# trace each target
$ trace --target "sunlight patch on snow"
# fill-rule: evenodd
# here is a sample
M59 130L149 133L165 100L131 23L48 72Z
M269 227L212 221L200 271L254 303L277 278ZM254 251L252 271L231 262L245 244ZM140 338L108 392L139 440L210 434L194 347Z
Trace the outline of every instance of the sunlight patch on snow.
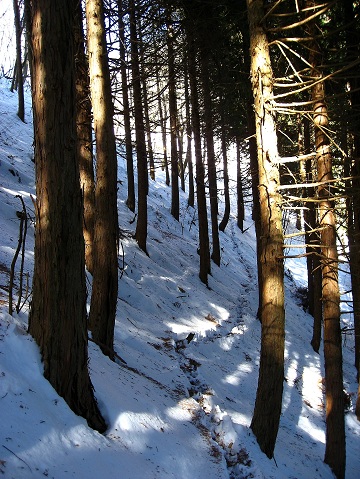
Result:
M325 431L316 427L315 423L305 416L300 416L299 419L298 423L298 427L300 428L307 434L315 441L325 444Z
M156 430L162 432L169 427L159 416L153 414L145 413L136 413L128 411L120 414L116 421L116 425L123 431L136 432L145 432L148 430Z
M179 401L179 402L176 406L167 408L166 411L167 416L178 421L191 421L193 414L198 408L198 403L192 398L186 398Z
M222 380L223 383L227 383L232 385L237 387L240 383L242 377L252 372L253 368L251 363L247 363L239 365L236 372L228 375Z
M15 197L16 196L18 195L29 198L31 195L30 193L23 190L17 190L19 191L9 189L5 187L0 187L4 192L9 194Z

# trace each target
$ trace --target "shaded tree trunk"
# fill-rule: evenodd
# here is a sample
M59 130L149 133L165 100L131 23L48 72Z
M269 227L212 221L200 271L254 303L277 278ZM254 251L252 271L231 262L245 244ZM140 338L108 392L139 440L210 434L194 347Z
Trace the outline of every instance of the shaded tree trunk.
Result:
M196 66L196 58L194 40L192 36L192 25L188 29L188 69L190 85L190 90L192 114L192 129L194 136L196 167L196 177L197 199L199 227L199 245L200 263L199 278L204 284L208 285L208 276L211 272L209 243L206 200L205 185L205 174L201 149L200 117L199 110L198 85Z
M76 2L72 0L58 0L56 10L48 0L33 0L31 4L32 59L32 90L34 118L36 184L36 212L35 265L33 281L33 294L29 319L29 331L39 345L44 367L44 375L76 414L83 416L90 426L101 432L105 431L106 425L100 413L93 394L93 389L88 371L84 247L82 231L82 209L76 141L75 106L75 53L73 37Z
M138 172L138 216L135 235L136 240L140 248L147 254L146 241L147 243L147 200L148 182L147 159L145 135L142 108L141 81L139 64L138 41L135 4L134 0L129 0L130 24L131 50L131 62L133 81L134 111L135 120L136 136L137 168Z
M24 93L24 83L22 67L22 53L21 40L22 30L20 16L20 10L18 0L13 0L14 20L15 26L16 48L16 57L17 81L18 103L18 112L17 114L21 121L25 122L25 116Z
M262 280L261 301L261 316L262 328L259 378L254 411L251 426L261 449L270 459L273 455L280 420L284 375L284 347L285 327L283 247L282 216L280 206L281 198L277 189L280 182L278 164L277 139L274 114L272 108L273 94L272 90L273 80L268 43L262 22L264 11L262 0L247 0L250 40L251 74L256 122L257 155L258 159L261 237L259 242Z
M174 33L169 12L167 15L167 34L168 66L169 103L170 127L171 161L171 215L179 222L179 183L178 179L179 173L177 143L177 114L176 91L174 54L174 47L173 43L174 39Z
M188 182L189 186L188 203L189 206L194 207L194 177L193 172L192 149L192 131L191 122L190 103L189 86L188 65L185 59L185 73L184 77L185 87L184 86L185 94L185 99L186 121L186 134L187 144L186 151L185 168L187 165L188 171Z
M94 261L93 254L94 231L95 217L95 186L93 160L92 133L92 119L89 78L88 73L88 63L85 52L83 25L83 14L81 4L79 3L76 10L75 24L76 72L76 111L77 141L80 175L80 183L82 192L84 208L83 219L83 233L85 245L85 263L89 272L93 274Z
M222 114L221 133L221 147L223 160L224 180L224 192L225 206L223 218L219 226L220 231L224 232L229 220L230 214L230 202L229 181L228 166L227 149L226 132L224 114ZM237 166L239 163L239 151L237 148Z
M114 327L116 314L118 283L118 266L117 255L118 233L117 198L117 162L116 147L113 123L113 108L111 92L111 86L105 35L103 0L86 0L87 40L89 60L90 86L96 146L96 180L95 197L96 213L94 235L94 264L92 292L89 319L89 326L94 339L102 349L103 353L114 359L113 354Z
M211 230L212 232L212 251L211 258L216 265L220 266L220 247L218 221L218 206L216 169L216 165L213 132L212 107L212 103L209 80L210 73L209 68L209 62L208 53L203 46L200 50L201 72L202 84L204 100L203 109L205 128L205 135L207 154L208 176L210 199Z
M152 144L151 131L149 111L149 105L147 89L146 79L144 43L142 36L141 20L137 18L138 25L139 49L139 66L141 79L142 97L142 101L144 122L145 132L147 147L147 153L149 164L149 175L152 180L155 181L155 168L153 150ZM147 185L148 183L148 174L147 176ZM147 186L147 193L148 191L148 184Z
M125 43L125 27L124 18L125 14L124 11L123 0L118 0L119 34L120 61L121 61L120 67L122 91L123 109L124 125L125 143L127 174L127 193L126 206L133 212L135 212L135 188L134 175L133 152L131 134L130 111L127 76L127 63Z
M237 189L237 225L243 233L244 227L245 211L244 202L243 187L243 183L241 167L241 157L240 153L241 151L240 144L240 140L238 136L236 139L236 150L237 172L237 181L236 185ZM252 160L257 166L256 149L256 145L255 138L253 138L252 147L254 151L249 154L254 156L254 160ZM254 121L252 126L254 129Z

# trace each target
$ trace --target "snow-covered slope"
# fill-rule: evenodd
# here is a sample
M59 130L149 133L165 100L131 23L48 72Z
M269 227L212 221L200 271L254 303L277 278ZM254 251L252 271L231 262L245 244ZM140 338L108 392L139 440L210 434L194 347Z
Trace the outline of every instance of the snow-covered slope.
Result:
M150 183L148 256L141 252L132 238L134 228L133 215L125 206L126 178L124 161L119 157L119 221L122 228L118 309L115 333L115 349L128 365L114 363L104 357L94 343L89 343L89 367L99 406L109 425L108 431L103 436L91 430L83 419L73 414L42 375L42 365L37 346L26 331L28 307L27 302L19 314L8 315L7 292L10 265L18 242L19 222L15 211L21 210L20 194L25 201L29 214L33 216L30 194L34 195L34 166L32 162L32 133L30 104L26 105L28 124L22 124L16 115L16 95L9 92L7 84L1 80L0 85L0 393L0 470L5 477L11 479L48 477L57 479L80 478L159 479L298 478L332 478L332 473L323 462L325 435L324 404L322 387L323 365L322 357L314 353L310 345L312 320L302 309L296 295L304 274L304 263L293 260L288 265L286 306L287 314L286 359L283 411L274 460L270 460L261 453L249 427L256 393L260 342L260 323L256 320L257 292L254 229L249 216L246 222L246 233L240 234L234 216L221 236L222 260L220 269L213 264L208 289L198 280L197 223L195 211L187 206L186 194L181 193L181 220L177 223L170 215L170 190L165 184L161 171L157 172L157 181ZM346 414L347 434L347 479L357 479L360 468L360 426L351 410ZM344 371L347 391L355 396L356 388L353 360L353 339L349 336L344 346ZM33 266L33 225L29 223L24 270L31 275Z

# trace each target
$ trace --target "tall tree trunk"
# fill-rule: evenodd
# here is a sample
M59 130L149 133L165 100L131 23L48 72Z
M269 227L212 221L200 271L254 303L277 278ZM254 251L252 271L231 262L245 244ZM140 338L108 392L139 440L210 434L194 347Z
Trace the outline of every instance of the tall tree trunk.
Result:
M123 0L118 0L119 34L120 59L121 63L120 67L122 91L124 125L127 172L127 193L126 206L133 212L135 212L135 188L134 175L133 152L131 134L130 111L127 76L127 63L125 43L125 26L124 19L125 13L124 11Z
M217 178L213 131L212 108L212 103L209 80L210 74L208 52L204 45L200 50L201 72L202 84L204 100L203 106L204 110L205 136L207 153L208 176L210 199L210 208L212 239L212 251L211 258L216 265L220 266L220 261L221 257L220 252L219 231L218 224L218 215Z
M185 72L184 76L185 88L184 86L185 94L186 123L186 137L187 141L186 152L185 167L188 166L188 182L189 186L188 205L194 208L194 178L193 171L192 148L192 130L191 121L190 104L189 85L188 64L186 59L185 62Z
M135 4L134 0L129 0L130 24L131 52L131 62L133 81L134 111L135 120L136 136L137 168L138 172L138 216L136 230L135 234L136 240L140 248L147 254L146 241L147 243L147 200L148 182L147 159L145 136L142 107L141 83L139 63L138 45L138 41Z
M268 42L263 26L264 9L262 0L247 0L250 40L251 74L256 121L256 134L259 178L260 220L261 237L260 242L260 254L262 281L262 305L261 314L262 328L259 378L254 411L251 427L263 452L271 459L274 449L280 420L284 375L284 345L285 329L283 244L282 217L280 205L281 199L277 189L280 182L278 162L277 140L274 115L272 107L273 95L272 89L273 81Z
M149 175L152 180L155 181L155 169L153 149L152 143L151 132L149 109L148 95L147 91L145 63L145 51L144 42L142 36L142 31L141 22L139 18L137 18L138 25L139 49L139 65L141 81L143 114L147 147L147 154L149 162ZM148 182L148 174L147 176L147 184ZM148 193L148 187L147 190Z
M221 120L221 147L223 160L224 180L224 192L225 206L223 218L219 226L220 231L224 232L229 220L230 216L230 201L229 182L228 165L227 150L226 131L224 114L222 111ZM239 162L236 163L239 164Z
M162 169L165 170L166 180L166 185L169 186L170 184L170 178L168 165L167 144L166 119L166 108L165 111L165 115L164 112L162 97L162 91L160 85L159 62L158 57L156 51L155 53L156 73L156 77L157 95L160 124L162 142L163 152L163 156Z
M89 272L93 274L94 263L93 252L95 213L95 188L93 158L92 135L92 118L88 69L88 63L85 52L83 25L83 14L80 1L76 9L75 26L75 41L76 55L75 59L76 63L76 111L77 141L80 175L80 182L83 198L84 209L83 220L83 233L85 245L85 263Z
M96 145L96 180L95 197L96 213L94 235L94 266L92 292L89 319L89 324L94 340L98 342L104 354L113 359L113 346L118 286L118 266L117 255L118 233L117 198L117 161L115 137L113 123L113 109L109 68L106 44L104 20L103 0L86 0L87 39L89 60L90 86Z
M24 93L24 84L22 66L22 55L21 38L22 32L20 16L20 10L18 0L13 0L14 20L15 25L16 45L16 57L17 79L18 103L18 116L21 121L25 122L25 116Z
M105 431L106 425L100 413L93 394L93 390L88 371L84 247L82 231L82 206L76 143L75 104L75 53L73 37L76 2L72 0L58 0L56 10L48 0L33 0L31 4L31 24L32 40L31 44L33 63L32 91L34 116L36 186L36 212L35 265L33 281L33 294L29 319L29 331L39 345L44 367L44 375L76 414L83 416L90 426L101 432Z
M343 381L342 366L342 348L340 322L340 298L338 280L338 258L336 240L336 222L334 210L334 201L329 190L329 182L333 180L332 169L332 160L329 140L325 131L328 126L328 114L325 93L325 87L319 67L322 63L321 51L317 42L313 40L310 46L310 55L309 62L312 67L311 77L317 80L311 89L313 105L313 118L315 133L315 144L319 187L318 186L319 207L319 218L321 245L322 293L324 332L325 379L326 397L326 438L325 461L331 468L338 479L345 478L345 435ZM309 33L313 39L317 31L315 22L310 22ZM308 0L306 5L310 7L317 4L317 0Z
M348 205L348 229L351 279L354 316L355 342L355 366L357 370L358 381L360 378L360 253L360 145L360 121L359 117L360 99L360 81L356 65L349 73L348 85L350 85L350 102L353 115L357 115L355 118L355 124L352 133L353 139L351 161L352 167L350 172L352 176ZM360 57L360 30L358 25L352 25L352 20L356 17L354 9L354 3L350 0L346 0L344 3L347 47L348 51L348 59L349 63Z
M198 210L199 232L199 245L200 263L199 278L204 284L208 285L208 276L211 272L209 243L206 200L205 185L205 172L202 158L200 124L199 104L198 91L198 84L196 66L196 56L192 28L192 24L188 29L188 61L190 88L192 115L192 129L194 137L196 168L196 177L197 199Z
M311 344L315 352L319 353L321 343L322 321L323 317L322 308L322 274L320 262L320 252L319 248L320 242L319 232L317 230L318 226L317 211L316 205L313 201L309 201L304 212L305 234L305 239L307 258L308 296L309 312L314 318ZM309 155L311 151L310 130L310 121L306 118L304 122L304 154ZM305 162L306 177L312 182L316 182L316 166L310 157ZM315 188L309 187L307 191L307 196L311 199L315 198Z
M245 208L244 205L243 182L241 167L241 152L240 139L238 136L236 139L236 153L237 175L237 180L236 184L237 192L237 225L242 232L244 231ZM250 153L254 156L255 163L257 164L256 142L254 137L253 142L254 149L253 147L254 153ZM253 121L253 123L253 129L255 126Z
M180 187L183 192L185 192L186 188L185 187L185 163L183 160L183 148L184 132L182 124L178 124L181 122L181 117L178 121L177 135L178 153L179 174L180 180Z
M179 173L177 143L177 132L178 128L177 123L177 111L176 92L174 50L174 33L171 21L171 17L169 12L167 12L167 34L168 66L169 103L170 127L171 161L171 215L179 222L179 211L180 207L179 202L179 183L178 179Z

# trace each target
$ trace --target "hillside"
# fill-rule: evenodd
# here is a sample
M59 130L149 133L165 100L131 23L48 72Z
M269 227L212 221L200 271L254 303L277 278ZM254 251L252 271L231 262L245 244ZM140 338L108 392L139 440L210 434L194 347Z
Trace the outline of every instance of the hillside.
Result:
M187 207L187 195L181 193L181 222L176 222L170 214L171 192L158 170L156 182L150 182L148 256L141 252L132 237L135 228L134 215L126 208L126 178L124 161L119 157L119 223L122 231L119 261L119 294L114 349L128 364L110 362L93 343L89 341L89 367L98 403L110 427L104 435L91 430L83 419L74 414L43 377L42 366L37 346L27 332L28 301L13 317L7 313L9 270L18 243L19 223L16 211L21 210L19 195L23 198L30 216L34 216L31 195L35 195L30 102L27 98L27 124L22 124L16 115L17 97L9 92L7 82L0 80L0 343L0 472L7 479L39 478L134 479L216 479L265 478L287 479L332 478L331 470L323 463L325 436L324 398L322 388L323 356L315 354L310 346L312 319L302 308L298 292L306 276L303 260L291 260L286 265L286 353L283 410L274 461L262 454L249 427L254 404L259 366L260 324L256 318L257 298L255 239L254 228L248 211L244 234L237 228L234 216L220 238L222 253L221 268L213 265L208 289L198 280L197 219L195 210ZM360 428L351 406L346 415L347 439L347 479L356 479L360 468ZM353 363L353 337L347 336L344 340L344 375L346 390L355 400L357 388ZM24 272L31 277L33 266L33 224L28 224ZM344 315L344 325L350 324L351 315ZM344 291L349 289L344 275L342 286Z

